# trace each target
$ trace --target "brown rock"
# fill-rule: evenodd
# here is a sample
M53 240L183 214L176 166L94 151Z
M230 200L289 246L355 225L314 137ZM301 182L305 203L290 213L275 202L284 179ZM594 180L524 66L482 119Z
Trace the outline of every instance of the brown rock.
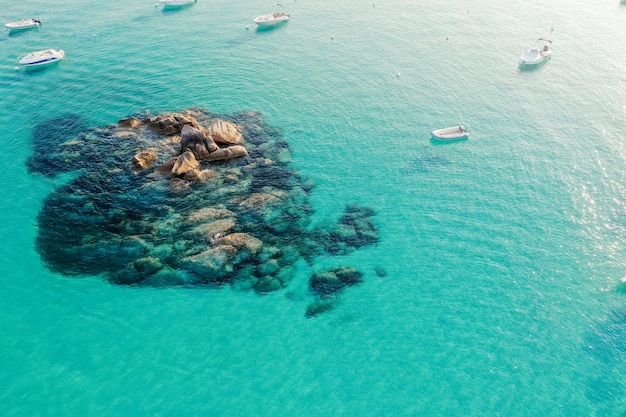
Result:
M178 158L174 157L169 160L162 165L156 171L164 175L171 175L171 173L172 169Z
M205 173L202 171L198 169L193 169L186 171L183 177L184 180L194 182L206 182L207 178Z
M207 149L208 149L209 153L215 152L215 151L219 150L219 147L214 140L211 135L206 135L205 137L205 141Z
M216 118L212 122L208 130L209 135L212 137L215 142L220 143L232 145L233 144L239 144L243 143L243 136L238 126L233 123L224 121Z
M168 114L164 115L159 115L146 120L148 126L160 134L167 135L180 134L183 126L187 125L196 126L197 122L194 118L188 115L180 114Z
M180 142L181 146L181 153L187 150L189 150L194 153L196 159L201 160L208 157L209 153L218 150L219 148L212 139L211 137L207 137L205 133L202 130L194 128L188 125L184 125L181 131L181 138Z
M144 169L152 165L156 160L157 156L154 152L148 151L141 151L134 155L131 162L135 168L140 169Z
M192 152L186 151L176 159L173 166L171 171L172 175L176 176L180 176L184 175L188 171L193 170L198 168L199 164Z
M133 117L128 117L130 118L126 118L120 119L117 124L121 127L135 128L139 126L141 124L141 120L138 119Z
M181 138L180 142L181 146L181 152L188 146L195 143L200 143L204 144L205 136L204 132L189 125L184 125L181 130Z
M248 152L244 147L239 145L234 145L236 146L231 146L227 148L223 148L209 154L207 158L204 159L207 161L212 161L232 159L234 158L248 156Z

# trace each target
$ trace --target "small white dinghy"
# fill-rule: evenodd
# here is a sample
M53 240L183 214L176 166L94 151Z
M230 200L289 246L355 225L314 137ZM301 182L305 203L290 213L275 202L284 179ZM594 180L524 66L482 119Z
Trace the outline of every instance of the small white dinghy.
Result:
M273 26L287 21L291 18L288 14L281 12L272 12L274 13L269 13L258 16L253 19L254 23L260 26Z
M533 48L521 55L521 65L526 66L535 66L541 63L550 58L552 54L552 50L550 49L552 41L547 39L539 38L538 41L542 43L538 46Z
M47 49L47 50L32 52L19 59L18 63L24 67L39 67L47 65L63 60L65 57L64 51L62 50Z
M5 28L10 31L17 31L40 27L41 21L34 19L22 19L21 21L6 23Z
M432 131L432 137L436 139L443 140L450 140L465 139L469 137L469 133L465 127L461 125L440 129Z

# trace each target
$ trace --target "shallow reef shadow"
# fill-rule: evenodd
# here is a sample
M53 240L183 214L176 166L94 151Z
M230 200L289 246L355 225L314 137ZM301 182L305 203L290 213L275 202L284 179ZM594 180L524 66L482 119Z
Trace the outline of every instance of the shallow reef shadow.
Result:
M406 168L405 167L405 172L409 174L424 173L431 172L445 167L451 163L447 158L439 155L428 154L421 156L417 157L410 160Z

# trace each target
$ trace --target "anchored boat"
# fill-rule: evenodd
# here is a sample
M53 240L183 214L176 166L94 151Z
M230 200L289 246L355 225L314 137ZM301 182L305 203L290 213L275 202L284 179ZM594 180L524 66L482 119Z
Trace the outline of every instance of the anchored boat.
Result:
M469 137L469 133L465 127L461 125L457 126L449 127L432 131L432 137L437 139L444 140L449 140L464 139Z
M5 24L5 28L10 31L18 31L40 27L41 21L34 19L22 19L21 21L11 22Z
M258 16L253 19L254 23L260 26L273 26L287 21L291 18L288 14L281 12L272 12L274 13L269 13Z
M552 41L547 39L539 38L538 40L541 44L538 46L533 48L521 55L520 57L522 65L529 66L535 66L543 62L551 57L552 53L551 47Z
M38 67L48 65L62 60L66 57L63 50L46 49L46 50L32 52L19 59L18 63L25 67Z

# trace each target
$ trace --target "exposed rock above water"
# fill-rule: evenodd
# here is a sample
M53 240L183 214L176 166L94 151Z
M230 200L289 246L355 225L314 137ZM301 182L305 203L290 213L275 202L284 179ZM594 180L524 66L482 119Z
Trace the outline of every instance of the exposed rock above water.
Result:
M202 109L193 108L183 112L158 115L140 114L121 119L117 124L89 129L80 118L68 117L50 120L39 125L34 131L34 153L28 162L29 171L51 177L67 172L75 172L74 178L47 197L38 218L39 228L36 246L49 269L68 275L101 275L114 284L163 286L230 285L263 293L284 288L296 274L296 263L303 261L310 263L318 256L344 255L360 247L376 243L379 238L373 219L374 210L350 204L336 226L324 229L311 227L312 208L309 199L313 186L292 168L289 148L277 129L267 125L259 112L242 112L227 116L216 115ZM311 280L311 291L321 299L361 280L362 273L345 267Z

